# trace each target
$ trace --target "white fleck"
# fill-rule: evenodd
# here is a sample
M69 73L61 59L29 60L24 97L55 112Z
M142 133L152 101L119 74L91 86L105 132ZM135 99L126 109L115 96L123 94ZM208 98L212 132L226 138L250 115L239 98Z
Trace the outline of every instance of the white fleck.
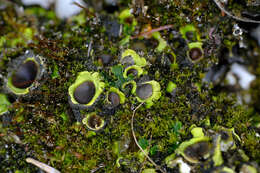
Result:
M65 19L77 14L83 9L74 4L74 2L75 2L83 6L85 6L85 5L82 0L56 0L55 6L55 10L57 17L59 17L61 19Z
M185 18L187 22L191 22L190 18L188 17Z
M233 35L236 36L241 36L243 33L242 29L237 25L239 24L235 24L233 27Z
M247 48L248 47L244 41L243 42L243 37L241 36L238 38L240 39L239 42L239 47L242 48Z
M74 2L75 2L83 6L85 6L85 3L81 0L22 0L22 3L25 5L39 5L44 8L47 9L49 8L52 3L55 3L55 12L58 18L63 19L65 19L77 14L83 9L74 4Z
M229 85L235 85L236 83L236 79L233 73L229 71L226 76L227 81Z
M191 169L189 165L186 163L182 161L184 160L180 159L176 159L178 160L175 162L179 163L179 171L182 173L190 173Z
M201 17L199 16L197 16L196 19L198 22L201 22Z
M227 142L221 141L220 146L221 151L225 152L234 145L234 141L229 141Z
M231 72L235 74L239 79L239 83L242 88L246 90L250 88L250 83L256 78L254 74L249 73L245 67L239 64L235 63L233 64L232 64L231 68Z

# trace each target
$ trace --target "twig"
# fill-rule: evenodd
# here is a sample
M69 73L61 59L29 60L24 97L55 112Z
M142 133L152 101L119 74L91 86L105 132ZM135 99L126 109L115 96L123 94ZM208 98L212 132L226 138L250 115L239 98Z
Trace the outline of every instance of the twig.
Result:
M94 17L96 17L95 14L88 9L84 6L76 2L73 2L73 4L83 9L89 14Z
M135 36L132 36L131 39L134 39L142 36L149 35L155 32L168 29L173 27L173 25L164 25L166 26L162 26L158 28L156 28L146 32L143 32Z
M143 102L140 104L134 109L131 120L131 126L132 134L134 138L134 140L139 149L142 151L145 156L156 168L157 169L161 171L163 173L167 173L161 169L160 166L157 165L148 155L142 148L138 143L137 138L136 140L136 136L134 130L134 126L133 122L134 124L134 119L135 113L137 110L138 109L143 105Z
M243 22L254 23L260 23L260 21L253 20L251 19L243 18L236 16L232 14L228 11L225 9L226 8L222 6L221 2L218 1L220 0L213 0L219 8L221 10L230 17Z
M56 169L44 163L38 161L32 158L26 158L26 162L29 163L33 164L34 165L48 173L59 173L61 172Z

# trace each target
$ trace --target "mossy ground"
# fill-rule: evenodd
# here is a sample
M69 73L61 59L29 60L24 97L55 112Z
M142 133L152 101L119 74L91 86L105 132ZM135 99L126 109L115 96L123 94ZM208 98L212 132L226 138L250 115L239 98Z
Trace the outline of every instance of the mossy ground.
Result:
M144 2L148 7L147 13L144 17L138 10L142 5L128 1L119 2L118 11L108 14L105 8L94 16L89 13L83 12L67 21L61 21L55 17L54 12L34 6L25 8L24 15L20 15L15 12L14 6L10 5L0 12L0 74L2 75L0 88L1 92L9 63L27 50L31 50L36 54L42 55L45 59L48 74L39 87L31 92L28 97L21 97L9 96L13 103L8 114L2 116L0 132L0 170L4 172L10 171L37 172L37 168L25 162L25 157L31 157L48 164L63 172L88 172L96 170L96 172L135 172L152 166L148 161L140 159L140 152L133 140L130 124L132 114L134 109L139 104L132 94L127 96L126 103L113 110L108 110L105 106L104 93L93 108L87 111L96 111L106 119L107 124L103 131L96 133L91 132L82 124L77 123L72 110L68 103L68 88L75 80L78 72L87 70L100 72L105 80L112 84L118 79L111 72L110 67L118 64L122 52L128 48L135 49L137 42L141 44L139 53L151 64L145 67L149 79L158 81L161 86L162 97L148 110L143 105L136 113L134 124L137 138L143 146L149 148L151 158L158 164L165 166L164 159L169 155L173 153L180 143L191 138L189 127L194 124L208 130L212 129L216 126L223 126L227 128L234 128L236 132L241 138L238 148L244 150L251 161L260 164L260 150L259 137L255 136L259 129L254 126L259 119L260 71L260 50L255 41L245 35L250 47L245 51L250 53L254 50L259 55L242 56L252 72L258 77L254 82L250 91L253 100L248 104L238 105L235 93L228 92L214 88L210 85L202 83L202 79L207 69L218 61L221 47L231 47L226 43L237 44L239 40L232 35L232 27L237 22L227 16L223 17L213 1L203 0L186 1L180 0L172 1L162 0L154 1ZM186 57L187 45L179 32L179 28L188 24L193 24L198 30L205 46L205 58L194 65ZM154 28L165 25L172 24L173 28L160 32L169 45L163 52L155 52L157 43L155 39L135 39L124 45L119 44L121 40L127 36L138 34L147 23ZM120 36L115 36L107 32L106 21L118 21L118 13L130 6L136 10L134 14L138 23L134 31L126 27ZM114 58L109 67L100 65L97 60L101 54L109 54ZM210 28L218 28L215 33L222 42L218 43L208 37ZM172 94L165 92L169 81L174 82L177 87ZM226 162L226 166L240 165L240 159ZM119 154L112 151L115 143L120 142ZM119 155L122 157L121 166L117 166L116 161ZM10 134L18 136L21 142L14 141ZM233 153L226 153L223 160L228 160ZM176 59L171 55L174 51ZM178 64L171 67L172 62ZM196 166L196 171L200 170L199 166Z

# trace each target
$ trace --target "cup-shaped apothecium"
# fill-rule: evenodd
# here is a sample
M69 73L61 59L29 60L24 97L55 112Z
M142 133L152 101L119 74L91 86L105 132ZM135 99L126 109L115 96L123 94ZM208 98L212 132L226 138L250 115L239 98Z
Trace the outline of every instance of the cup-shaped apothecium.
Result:
M30 52L12 61L8 70L8 75L6 85L6 89L7 87L8 91L16 95L21 95L28 94L30 90L31 89L36 87L36 83L39 83L40 79L42 81L41 79L45 70L43 61L41 56L37 55L34 55L34 54Z
M92 106L98 98L100 94L101 94L103 90L105 85L101 80L98 73L97 72L93 72L93 73L86 71L82 71L84 72L80 72L75 81L69 88L68 93L69 91L69 96L70 102L74 105L80 105L88 107L88 106Z
M105 121L101 116L97 115L94 111L93 113L87 114L85 118L82 121L82 123L86 125L88 129L92 130L93 131L98 131L104 128L105 124Z

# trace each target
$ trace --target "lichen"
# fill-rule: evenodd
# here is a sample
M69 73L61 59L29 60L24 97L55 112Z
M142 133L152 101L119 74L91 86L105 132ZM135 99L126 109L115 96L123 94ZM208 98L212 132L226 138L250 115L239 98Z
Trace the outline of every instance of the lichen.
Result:
M11 107L11 104L8 99L6 95L1 93L0 94L0 115L1 115L7 112L9 107L10 105Z
M79 73L77 78L75 82L69 87L69 93L71 100L73 104L79 104L75 99L73 95L74 90L81 84L86 81L91 81L94 83L96 90L95 88L95 93L92 99L86 104L83 105L88 106L90 106L95 103L96 100L99 96L103 90L105 85L103 82L101 82L99 75L97 72L91 73L87 71L84 71Z

